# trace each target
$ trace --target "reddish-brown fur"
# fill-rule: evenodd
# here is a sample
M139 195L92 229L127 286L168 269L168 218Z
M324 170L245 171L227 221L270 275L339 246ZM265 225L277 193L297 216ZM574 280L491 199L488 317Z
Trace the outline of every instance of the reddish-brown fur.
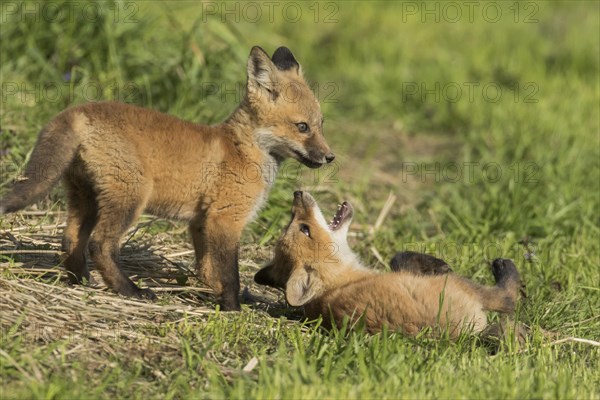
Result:
M46 193L59 178L63 179L68 199L68 217L63 239L64 263L74 284L90 278L85 258L86 247L108 286L123 295L155 298L150 289L140 289L117 267L120 240L125 232L144 210L159 216L189 221L200 275L216 294L223 310L239 310L238 244L243 228L251 220L265 200L277 167L285 158L293 157L313 168L334 160L322 133L322 116L318 102L304 80L299 66L290 51L280 47L271 59L260 47L253 47L248 60L247 94L240 105L225 122L212 126L200 125L136 106L111 102L86 104L67 109L58 115L42 130L25 171L25 179L18 182L0 204L0 212L14 212L30 204ZM301 132L299 126L302 121L309 126L310 132Z
M506 313L514 311L520 285L519 275L511 261L498 259L492 265L497 284L492 287L480 285L450 272L426 275L412 265L406 269L398 268L398 272L382 273L363 267L347 245L346 234L350 220L346 220L338 230L333 231L327 226L315 201L308 193L296 192L292 212L292 220L277 245L274 260L255 275L256 282L285 289L288 302L294 306L304 306L306 316L312 319L322 315L325 326L341 325L346 317L353 323L362 318L367 331L376 332L385 327L412 335L419 333L423 328L444 329L454 338L464 329L480 332L487 326L486 312L491 310Z

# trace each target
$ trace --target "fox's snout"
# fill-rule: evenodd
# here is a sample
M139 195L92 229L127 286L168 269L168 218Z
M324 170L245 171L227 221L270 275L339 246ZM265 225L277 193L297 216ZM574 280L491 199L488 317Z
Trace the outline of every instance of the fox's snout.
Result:
M320 142L318 147L312 149L308 148L308 153L309 157L318 162L322 164L324 160L327 164L333 162L335 158L335 154L331 150L329 146L321 135L317 138Z
M303 205L303 197L304 193L301 191L295 191L293 195L294 197L292 204L292 210L294 213L300 208L304 208Z
M309 193L301 191L295 191L293 195L294 195L293 204L293 209L298 211L298 208L305 210L312 208L316 204L315 200Z
M308 160L304 160L300 157L299 161L312 168L317 168L326 163L330 163L334 161L335 155L326 141L321 131L319 131L312 134L312 135L308 140L303 143L303 154Z
M295 158L302 163L310 168L317 168L321 167L324 163L331 163L335 159L335 155L328 148L324 151L316 151L309 149L304 148L304 155L303 152L296 152Z

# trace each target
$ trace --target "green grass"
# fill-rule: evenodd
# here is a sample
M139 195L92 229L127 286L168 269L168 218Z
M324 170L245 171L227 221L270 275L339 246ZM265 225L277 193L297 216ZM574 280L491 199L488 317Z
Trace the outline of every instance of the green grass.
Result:
M72 3L48 3L72 11L65 20L29 16L2 4L0 59L2 94L0 116L2 165L0 191L6 190L26 160L40 128L65 106L90 100L111 99L136 103L198 122L215 123L234 109L245 81L245 60L252 45L259 44L270 52L280 45L291 47L318 92L326 118L326 137L338 156L335 169L316 171L300 168L301 176L280 176L264 210L243 236L245 245L259 244L267 253L287 221L292 189L314 189L326 214L342 199L349 199L357 210L351 243L367 264L384 269L370 249L374 246L386 261L400 249L417 249L446 259L458 273L491 283L488 262L498 256L514 258L527 286L527 298L519 309L519 319L533 327L534 335L524 347L516 350L507 342L496 355L476 338L465 337L455 343L422 338L412 339L391 333L369 336L359 332L324 332L313 325L275 317L248 305L241 314L213 314L206 317L149 324L147 329L173 339L167 343L133 341L116 338L106 348L92 347L91 355L73 350L78 344L70 340L36 341L25 338L23 325L2 326L0 361L1 398L133 397L138 398L600 398L599 348L577 343L548 344L540 329L554 331L560 336L600 340L600 119L599 115L600 11L598 2L501 2L502 19L488 23L482 13L488 3L478 3L471 23L465 6L458 22L423 14L424 7L443 7L443 3L369 2L317 3L299 3L303 14L295 23L283 17L281 3L270 22L265 4L258 22L237 3L241 13L222 17L207 12L206 3L224 9L223 3L112 2L99 4L100 16L89 19ZM398 198L379 231L368 234L390 192ZM38 206L65 208L60 188ZM246 250L243 257L258 265L268 260ZM257 268L244 263L241 273L248 279ZM250 373L241 370L255 356L259 363ZM528 251L520 242L526 238L536 255L526 259ZM188 241L180 225L174 238ZM283 314L295 318L298 314L283 308Z

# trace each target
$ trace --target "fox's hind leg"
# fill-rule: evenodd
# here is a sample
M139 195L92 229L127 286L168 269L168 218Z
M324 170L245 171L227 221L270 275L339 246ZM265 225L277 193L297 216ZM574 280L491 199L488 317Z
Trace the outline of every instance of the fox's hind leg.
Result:
M521 283L520 276L512 260L499 258L493 261L491 266L492 272L496 281L496 286L492 287L486 287L482 286L479 291L483 307L488 310L509 313L514 311L518 299Z
M64 179L65 189L67 193L68 203L68 210L67 225L63 233L62 248L64 253L63 258L63 263L68 273L71 283L76 284L80 284L85 281L90 282L90 277L86 262L85 253L90 235L96 223L97 215L97 208L92 186L84 180L71 176Z
M95 266L99 271L108 287L122 295L153 300L157 297L150 289L141 289L128 278L118 265L120 249L120 239L141 213L146 205L151 187L151 183L144 181L140 169L133 165L123 162L111 168L110 164L108 171L117 171L113 173L96 174L95 188L97 195L98 212L96 224L89 245L90 254Z
M118 264L120 249L120 240L129 227L135 220L141 212L142 207L138 204L120 204L100 202L97 222L92 239L89 245L90 253L95 266L100 272L107 286L122 295L154 300L157 296L149 289L141 289L130 280L120 268Z
M391 259L390 266L392 270L397 272L403 270L412 272L416 274L431 275L445 274L452 271L445 261L434 257L427 254L409 251L402 252L399 252Z
M498 258L492 262L491 268L497 285L498 286L514 292L517 296L520 285L520 277L515 265L512 260L508 259L502 259Z

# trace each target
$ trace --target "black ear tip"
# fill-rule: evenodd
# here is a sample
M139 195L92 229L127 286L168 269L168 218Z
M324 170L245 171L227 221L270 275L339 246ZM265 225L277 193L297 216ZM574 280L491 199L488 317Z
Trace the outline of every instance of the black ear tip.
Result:
M279 46L275 51L273 55L273 58L277 57L275 56L292 55L293 57L291 50L288 48L284 46Z
M272 62L276 65L278 69L283 70L287 70L293 68L298 68L299 65L291 51L285 46L281 46L274 52L272 58Z

